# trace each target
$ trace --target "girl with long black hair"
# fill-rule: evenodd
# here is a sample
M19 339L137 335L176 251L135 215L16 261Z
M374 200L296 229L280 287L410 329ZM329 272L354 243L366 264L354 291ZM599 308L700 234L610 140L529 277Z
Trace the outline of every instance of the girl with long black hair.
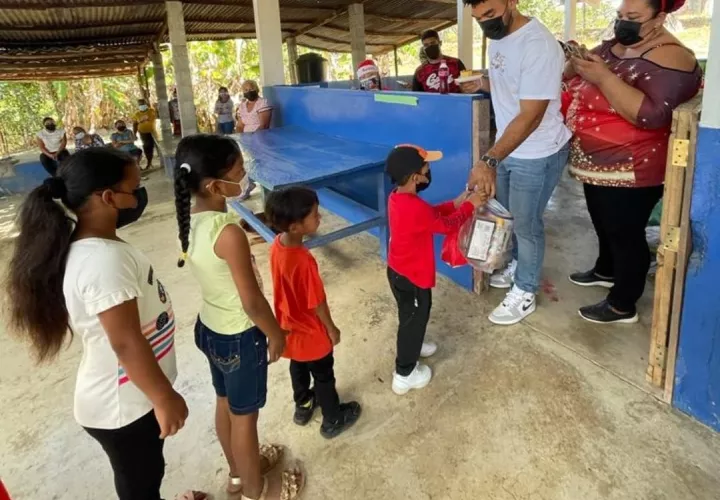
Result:
M182 428L188 415L185 400L171 387L176 375L174 342L175 320L170 300L146 256L117 236L117 229L138 219L147 205L147 193L140 186L139 170L133 158L121 151L102 148L92 148L75 153L62 164L56 175L29 193L20 210L18 222L20 232L10 264L7 285L11 328L28 341L40 361L49 361L55 357L72 334L79 336L83 345L83 354L78 371L74 402L75 419L104 448L113 469L116 491L120 500L160 500L160 488L164 473L163 442ZM205 498L204 494L189 492L182 497L195 500Z

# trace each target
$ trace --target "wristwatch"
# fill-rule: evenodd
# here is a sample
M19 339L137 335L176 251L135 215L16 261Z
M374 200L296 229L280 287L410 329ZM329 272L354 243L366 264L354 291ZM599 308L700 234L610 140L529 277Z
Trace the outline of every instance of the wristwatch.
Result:
M490 168L495 169L496 169L499 163L499 162L496 158L486 155L481 156L481 161L487 164Z

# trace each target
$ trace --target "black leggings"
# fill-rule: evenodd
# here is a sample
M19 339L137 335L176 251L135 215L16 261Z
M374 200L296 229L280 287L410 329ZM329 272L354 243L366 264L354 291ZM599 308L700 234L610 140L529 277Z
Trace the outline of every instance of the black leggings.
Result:
M607 298L611 306L623 312L635 312L635 305L643 293L650 262L650 254L647 242L645 229L653 209L663 195L663 186L642 187L637 188L607 187L584 184L584 188L587 205L599 242L599 255L593 271L604 277L613 277L615 282Z
M40 160L41 164L46 171L49 175L54 177L59 167L59 163L63 161L70 156L69 152L66 150L62 150L57 153L57 160L43 153L40 156Z
M122 428L109 430L103 429L85 428L89 435L98 441L108 456L113 470L115 486L119 500L161 500L160 489L164 475L165 463L163 453L164 441L159 438L160 427L152 411L134 422Z

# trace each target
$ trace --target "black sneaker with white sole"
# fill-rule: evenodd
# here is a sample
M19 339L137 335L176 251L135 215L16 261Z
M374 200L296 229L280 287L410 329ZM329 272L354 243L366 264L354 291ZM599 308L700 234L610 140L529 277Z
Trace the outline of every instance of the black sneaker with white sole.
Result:
M582 318L590 322L602 324L623 323L637 323L639 319L636 311L624 313L616 312L610 305L606 299L601 302L593 305L583 307L579 309L579 313Z
M296 425L304 426L308 424L312 418L316 407L316 401L314 396L305 404L296 406L293 420Z
M572 273L569 277L569 281L579 286L589 287L596 286L607 288L612 288L614 285L614 278L610 277L605 277L598 275L593 269L585 272Z

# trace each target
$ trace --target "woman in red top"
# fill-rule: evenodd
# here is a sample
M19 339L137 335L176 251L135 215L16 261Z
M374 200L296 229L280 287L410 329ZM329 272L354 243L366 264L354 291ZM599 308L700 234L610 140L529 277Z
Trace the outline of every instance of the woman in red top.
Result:
M581 308L579 312L585 320L601 323L633 323L638 321L635 304L642 295L650 262L650 255L645 235L645 228L653 208L662 196L668 141L674 108L693 97L700 89L702 74L695 56L663 27L667 14L680 8L685 0L624 0L620 6L614 28L615 38L593 49L584 59L573 57L566 66L563 104L568 126L573 133L570 156L570 174L583 183L587 205L599 242L599 256L592 270L570 275L570 281L581 286L599 286L611 288L607 299L597 304Z

